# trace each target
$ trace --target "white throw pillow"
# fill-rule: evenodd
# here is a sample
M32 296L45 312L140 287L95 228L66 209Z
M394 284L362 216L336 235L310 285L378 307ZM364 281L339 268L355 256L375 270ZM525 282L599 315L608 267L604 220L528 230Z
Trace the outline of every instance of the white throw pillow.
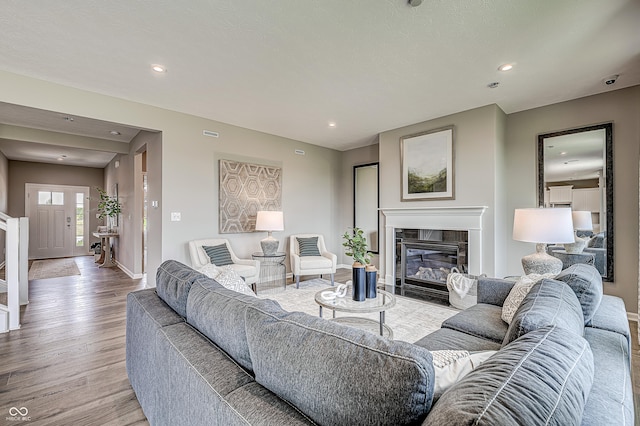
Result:
M221 272L220 267L219 269L216 265L209 263L201 267L198 271L210 278L215 279Z
M483 351L471 353L463 350L441 350L439 351L431 351L433 358L433 365L435 373L434 394L434 402L450 387L484 362L497 351Z
M503 304L501 316L502 320L509 324L510 324L516 312L523 300L534 285L540 280L548 278L553 278L556 274L530 274L528 275L521 276L512 288L509 294L506 298Z
M230 267L232 266L224 266L219 268L220 274L214 279L219 283L225 287L231 290L244 294L250 295L256 297L255 293L251 289L237 272Z

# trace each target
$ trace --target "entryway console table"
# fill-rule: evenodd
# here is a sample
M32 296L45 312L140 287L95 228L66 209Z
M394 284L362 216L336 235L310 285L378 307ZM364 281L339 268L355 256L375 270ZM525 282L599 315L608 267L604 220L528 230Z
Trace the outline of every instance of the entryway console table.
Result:
M117 266L114 255L112 257L111 244L111 238L116 238L120 234L114 233L94 232L93 235L101 240L101 255L97 262L99 265L99 267L112 267Z

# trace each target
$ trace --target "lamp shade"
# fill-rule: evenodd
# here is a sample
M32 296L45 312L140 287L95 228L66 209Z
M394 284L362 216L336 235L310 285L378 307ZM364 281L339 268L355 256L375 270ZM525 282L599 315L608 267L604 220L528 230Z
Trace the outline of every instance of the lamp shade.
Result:
M567 208L528 208L524 209L515 209L513 233L513 239L518 241L549 244L554 243L570 243L574 241L573 228L571 209Z
M593 227L591 213L590 211L572 211L573 228L576 230L582 230L589 231L593 230Z
M255 231L284 231L283 216L283 211L258 211L257 213Z

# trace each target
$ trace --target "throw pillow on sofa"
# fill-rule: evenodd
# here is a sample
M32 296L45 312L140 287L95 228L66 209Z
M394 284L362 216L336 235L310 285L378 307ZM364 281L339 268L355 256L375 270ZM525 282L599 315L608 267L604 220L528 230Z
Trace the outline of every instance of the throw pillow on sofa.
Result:
M600 305L603 294L602 276L594 266L585 264L574 264L561 272L555 279L566 283L575 293L579 301L583 311L585 324L591 320Z
M546 278L552 278L555 274L528 274L520 277L514 285L508 295L503 304L501 318L508 324L510 324L515 313L525 297L533 286L539 281Z
M471 353L465 350L439 350L435 351L431 351L433 358L433 364L435 373L434 396L434 403L450 387L472 371L497 352L495 351L483 351Z
M564 283L550 279L544 279L533 286L522 302L515 314L508 328L503 340L503 347L509 343L526 334L539 328L549 325L554 325L570 331L579 336L583 336L584 320L580 304L571 288Z
M428 426L455 425L493 425L508 426L525 425L529 426L556 425L568 426L581 424L584 408L594 380L594 360L589 344L584 338L557 326L547 326L528 333L503 348L453 386L435 403L423 425Z
M223 286L229 289L237 292L255 297L255 294L249 286L239 274L229 266L218 267L212 264L208 264L197 270L208 277L213 279Z

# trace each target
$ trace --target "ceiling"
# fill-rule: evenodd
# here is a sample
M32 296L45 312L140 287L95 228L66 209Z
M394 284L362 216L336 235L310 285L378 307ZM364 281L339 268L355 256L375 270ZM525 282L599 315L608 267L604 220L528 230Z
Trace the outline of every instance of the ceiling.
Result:
M510 113L640 84L640 0L560 0L514 1L425 0L419 7L410 7L406 0L324 0L320 1L278 0L261 1L195 0L190 1L68 0L63 2L3 1L0 21L0 69L69 86L169 109L343 151L375 143L380 132L493 103ZM32 119L58 132L64 132L63 122ZM104 137L103 128L91 129L85 130L91 138ZM166 73L153 73L151 63L166 66ZM516 64L509 73L497 70L504 63ZM613 75L620 75L614 85L604 85L604 80ZM0 109L0 123L5 123L4 109ZM23 126L33 125L27 113Z

